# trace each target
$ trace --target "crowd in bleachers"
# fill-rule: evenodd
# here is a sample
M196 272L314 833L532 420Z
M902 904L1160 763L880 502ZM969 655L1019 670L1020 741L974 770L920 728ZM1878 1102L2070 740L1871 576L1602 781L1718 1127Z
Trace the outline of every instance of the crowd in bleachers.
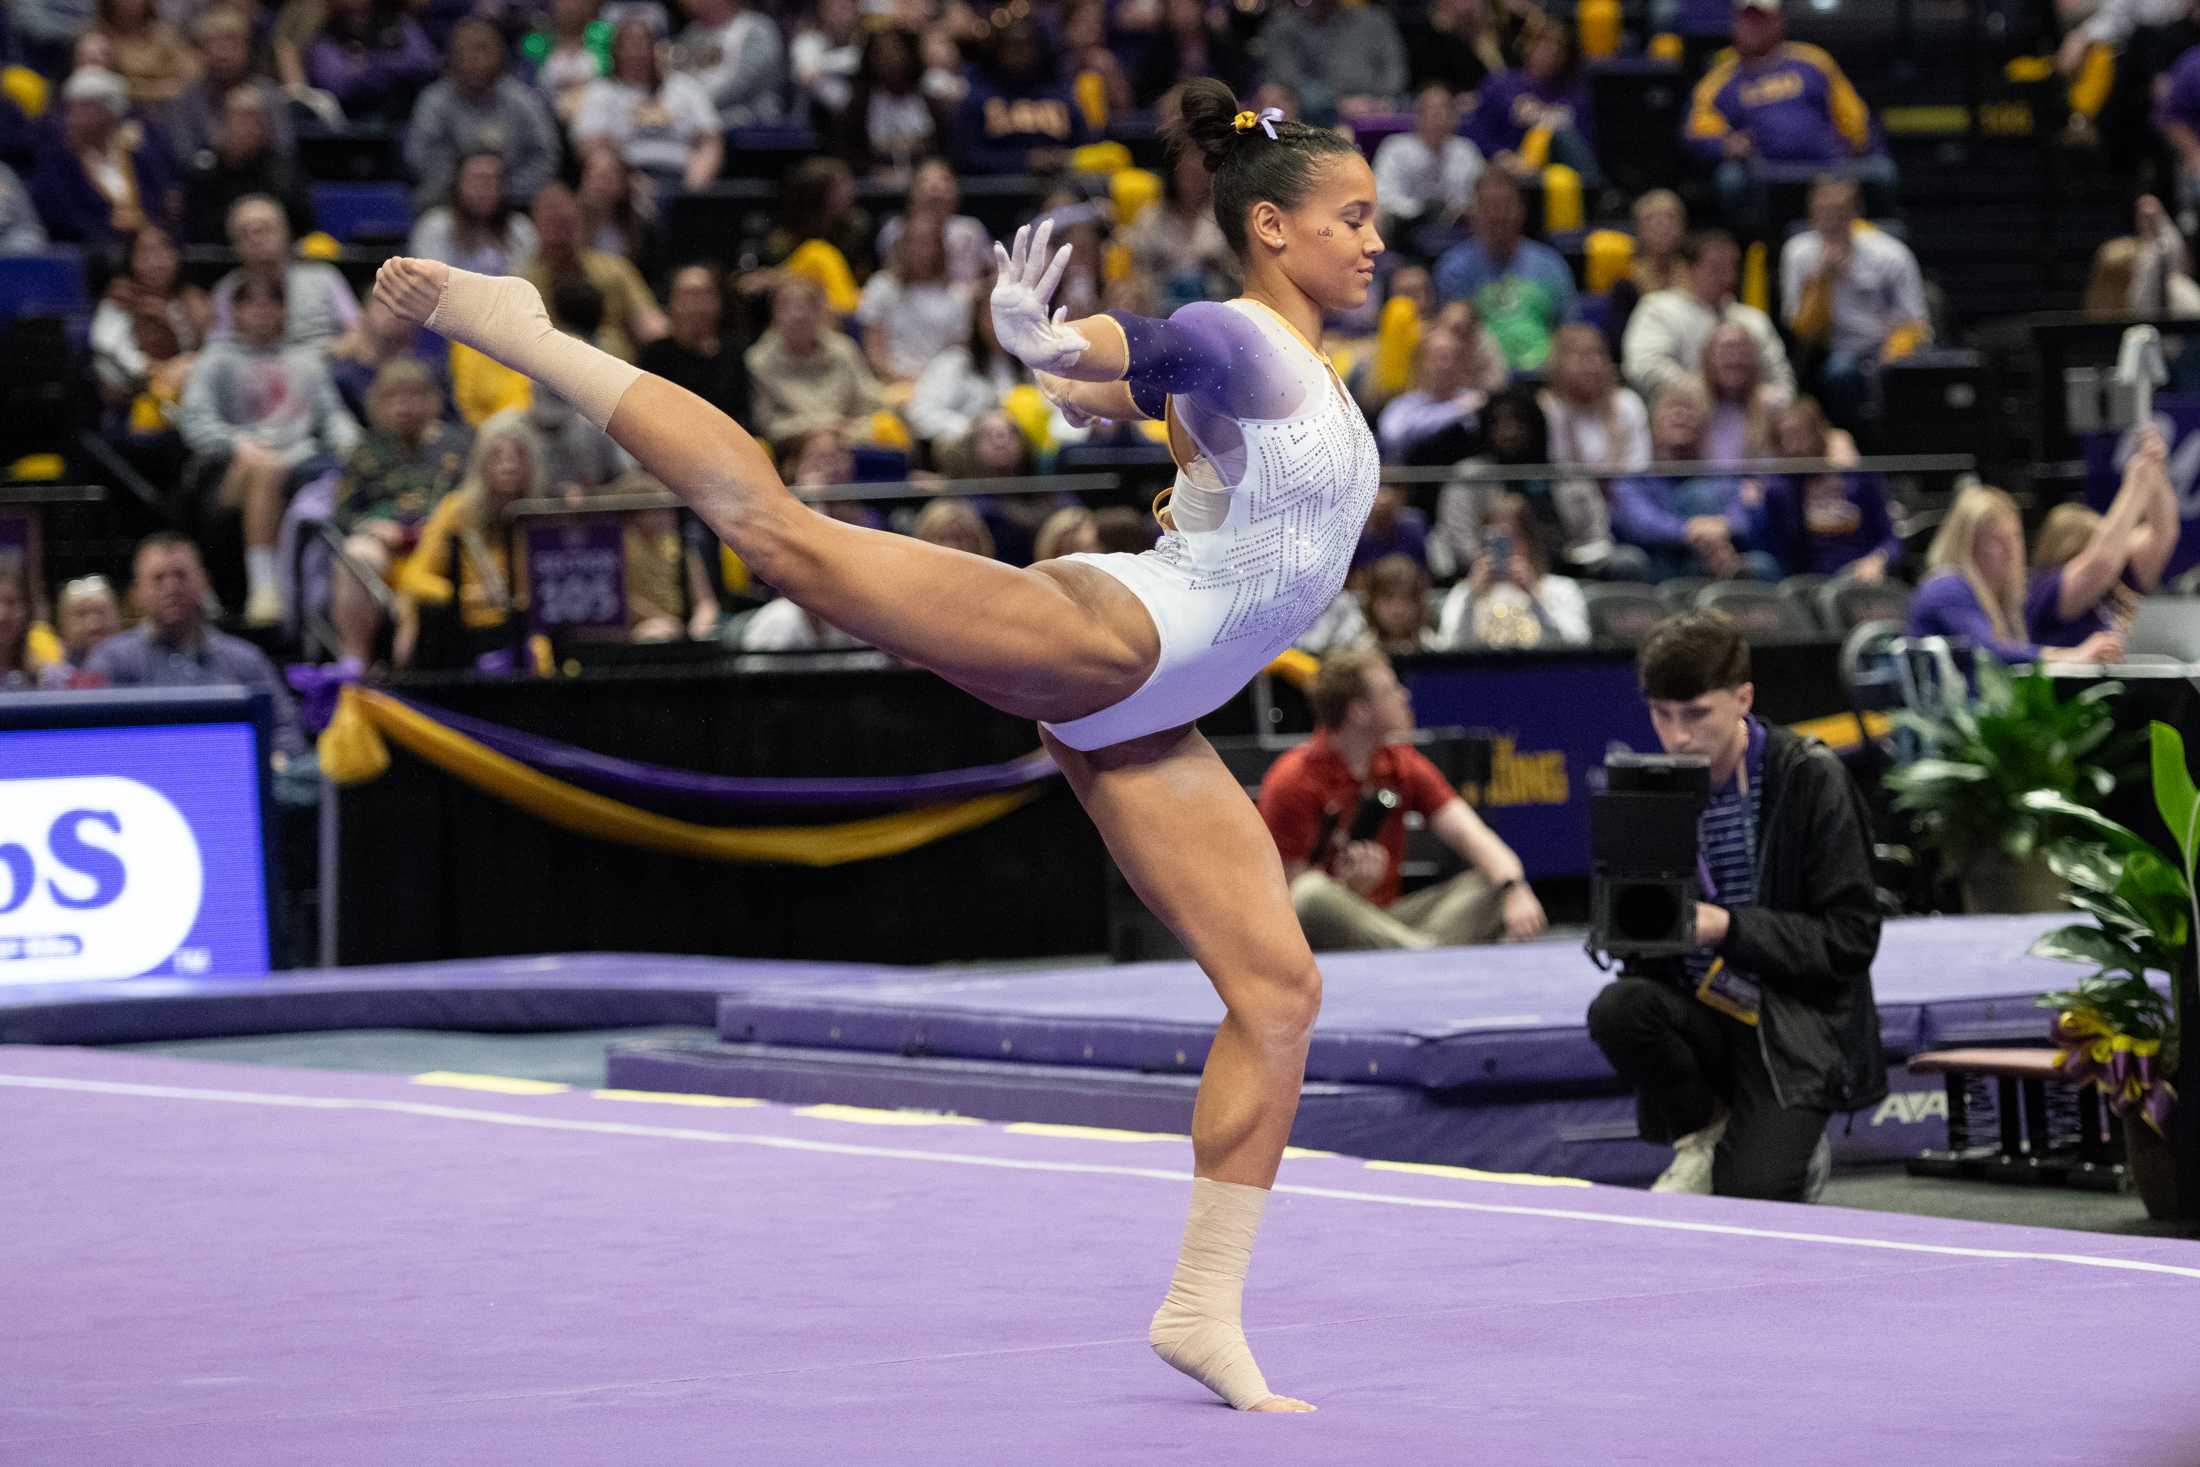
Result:
M1632 198L1611 185L1636 138L1599 126L1586 78L1623 46L1615 0L1585 0L1569 15L1529 1L1021 0L987 11L957 0L550 0L546 10L505 0L35 0L10 7L0 90L0 251L74 258L94 304L77 324L92 410L250 625L328 618L340 656L361 667L448 655L526 594L502 525L514 502L651 488L634 463L576 412L490 360L401 326L356 289L376 257L397 250L535 282L558 325L697 393L753 428L799 492L857 480L937 485L1113 464L1167 472L1160 425L1073 423L993 341L986 304L994 234L1040 213L1074 246L1059 304L1157 314L1236 289L1202 166L1155 150L1181 79L1219 75L1253 105L1348 130L1375 164L1389 249L1367 309L1331 323L1331 353L1395 467L1468 467L1450 483L1386 487L1364 536L1351 593L1307 635L1310 649L1368 638L1394 649L1575 644L1623 628L1613 583L1877 582L1947 567L1908 562L1888 484L1852 466L1873 441L1878 370L1933 340L1926 278L1895 224L1895 178L1869 105L1826 51L1788 39L1778 0L1740 0L1720 18L1730 44L1696 58L1672 176ZM783 607L726 616L769 597L690 526L645 512L627 524L627 622L637 637L721 636L744 647L830 647L839 634ZM1158 531L1058 494L997 493L893 510L835 496L819 509L1009 559L1095 546L1137 548ZM2088 309L2200 308L2175 220L2184 184L2103 252ZM779 183L769 202L705 245L674 227L683 202L759 175ZM2200 61L2164 71L2162 137L2199 159ZM24 578L0 599L0 678L26 675L30 606ZM367 179L314 161L363 157L388 165ZM1819 460L1814 473L1756 473L1766 458ZM309 528L327 524L342 554L321 556Z

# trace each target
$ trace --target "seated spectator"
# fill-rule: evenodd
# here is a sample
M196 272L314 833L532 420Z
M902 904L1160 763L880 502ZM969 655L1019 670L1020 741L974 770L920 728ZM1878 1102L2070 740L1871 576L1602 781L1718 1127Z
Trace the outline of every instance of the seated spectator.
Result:
M938 221L922 219L904 233L887 265L872 276L864 288L855 319L861 325L867 359L881 381L910 383L924 370L932 355L945 347L966 344L971 323L973 290L948 278L943 234Z
M859 650L867 645L790 600L780 596L748 616L739 633L739 649L746 652L817 652Z
M224 243L230 211L243 198L258 196L276 200L282 209L288 231L292 236L312 229L314 216L306 185L292 158L277 150L266 97L258 88L237 85L226 93L213 147L194 156L187 178L185 238L195 245Z
M2045 647L2074 647L2099 632L2114 633L2127 626L2140 598L2156 593L2183 528L2176 494L2165 470L2163 441L2157 431L2148 427L2131 453L2122 482L2105 516L2079 503L2061 503L2048 513L2036 541L2024 607L2027 637Z
M476 436L459 486L436 504L421 529L415 547L394 572L393 582L401 598L392 661L399 667L412 665L421 633L420 608L457 606L462 628L479 634L505 626L521 587L514 587L508 555L510 510L519 501L549 497L549 483L543 447L519 411L490 417Z
M1090 141L1090 131L1056 57L1048 57L1034 23L1024 18L997 31L990 51L972 71L970 92L961 103L952 135L959 147L958 164L967 171L991 174L1055 174L1064 168L1069 151Z
M611 437L565 398L537 384L524 417L542 445L547 474L556 494L570 500L607 488L637 470L637 464ZM602 349L606 302L586 280L574 278L559 281L548 313L562 332Z
M1163 198L1142 211L1119 236L1135 272L1153 282L1157 289L1156 313L1164 317L1192 302L1235 295L1238 264L1213 216L1212 179L1197 151L1186 151L1165 172Z
M169 108L200 74L200 60L181 32L158 13L150 0L100 0L94 32L106 40L109 67L124 79L131 107L165 118Z
M1679 577L1778 580L1780 565L1769 552L1742 550L1753 509L1743 503L1743 484L1730 476L1716 474L1684 478L1643 475L1616 481L1611 498L1611 522L1620 541L1638 548L1648 557L1646 579L1660 581ZM1670 380L1651 401L1653 456L1658 463L1698 461L1710 406L1708 392L1696 378Z
M692 264L677 270L670 279L667 303L670 332L642 349L638 366L692 392L737 421L750 422L750 383L739 351L722 337L724 302L718 271L710 264Z
M716 636L723 613L707 569L703 543L692 543L682 528L681 512L674 507L640 510L626 515L622 537L629 640L638 643L668 642L688 638L703 640ZM715 555L717 541L698 530L697 534Z
M1835 420L1853 428L1861 420L1879 364L1905 355L1931 340L1923 283L1916 258L1899 239L1861 222L1857 183L1847 178L1827 177L1815 183L1810 196L1810 228L1788 239L1780 258L1783 317L1797 341L1822 353L1815 374L1817 391Z
M2026 586L2022 522L2014 502L2003 490L1974 484L1959 493L1936 534L1927 554L1927 573L1911 601L1907 629L1910 637L1948 637L1985 651L2008 663L2059 662L2099 663L2120 661L2124 650L2122 634L2114 630L2096 630L2072 647L2044 647L2029 638L2025 615Z
M438 349L441 340L400 320L386 304L371 295L353 328L328 346L323 358L347 410L359 421L368 418L368 393L386 365L399 361L416 362L427 370L435 385L439 416L450 416L456 409L448 353Z
M270 126L271 147L285 158L294 157L295 142L282 89L255 69L252 22L246 12L232 5L219 4L202 12L192 27L202 70L182 91L171 112L173 136L180 155L187 161L215 147L227 97L236 89L248 89L260 94Z
M1361 591L1367 624L1376 646L1388 656L1407 655L1435 647L1435 633L1428 623L1428 601L1431 585L1426 567L1404 555L1388 555L1368 566Z
M1685 286L1688 268L1680 253L1689 230L1685 202L1673 191L1660 188L1641 194L1631 207L1636 252L1628 274L1609 290L1605 331L1615 352L1620 350L1626 327L1640 299L1654 292Z
M831 121L840 154L865 173L906 169L913 160L947 146L952 137L954 109L963 99L958 95L952 102L927 83L931 78L920 69L920 41L916 33L893 25L874 29L864 43L847 107Z
M496 151L478 151L464 157L453 174L448 197L416 219L404 252L410 256L437 260L457 268L491 276L523 273L534 256L538 236L527 214L513 206L504 179L504 157Z
M629 167L640 170L665 189L698 189L717 178L723 163L724 143L716 108L701 83L688 73L664 70L660 57L658 34L649 11L626 11L614 32L611 74L587 83L571 126L577 149L609 148Z
M1586 597L1576 580L1549 572L1543 532L1531 514L1528 501L1517 493L1498 491L1488 496L1480 523L1481 545L1467 576L1454 585L1443 600L1432 646L1439 649L1518 648L1583 645L1591 639Z
M701 82L725 128L737 128L777 122L782 114L781 100L786 81L784 46L778 24L767 14L750 7L745 0L681 0L692 21L673 47L671 66Z
M1035 539L1033 561L1037 563L1079 554L1097 553L1099 545L1093 512L1081 506L1069 506L1054 511L1042 525Z
M303 64L309 82L335 99L349 123L403 124L414 100L438 71L438 55L426 34L397 0L325 0L324 18L303 51Z
M1521 67L1492 74L1484 83L1467 130L1493 163L1526 178L1540 173L1540 164L1522 156L1531 132L1547 135L1547 162L1571 167L1589 188L1602 180L1595 155L1587 89L1579 76L1572 32L1565 23L1553 20L1535 26L1529 34Z
M1687 145L1714 173L1724 218L1729 225L1753 239L1769 238L1771 229L1763 164L1810 165L1837 170L1891 191L1893 171L1884 159L1873 157L1870 113L1833 58L1819 47L1786 41L1780 0L1734 0L1732 47L1719 55L1696 87L1683 131Z
M1601 478L1638 472L1647 467L1652 453L1648 413L1639 395L1621 384L1604 338L1593 328L1579 323L1561 328L1554 339L1541 404L1550 434L1551 463L1588 469Z
M1873 1104L1887 1092L1869 969L1879 946L1881 918L1873 876L1869 811L1838 757L1821 743L1756 718L1749 648L1731 620L1717 613L1687 613L1660 623L1637 655L1638 678L1654 729L1665 752L1709 759L1712 796L1696 820L1704 891L1692 921L1694 950L1680 959L1629 959L1589 1006L1588 1031L1623 1080L1636 1090L1640 1136L1674 1146L1674 1160L1651 1190L1798 1201L1815 1200L1832 1166L1825 1129L1832 1112Z
M115 590L105 576L93 573L65 584L56 601L55 621L65 660L54 679L67 684L75 682L92 653L99 645L122 630L121 608Z
M1377 196L1384 216L1381 231L1386 239L1403 242L1409 237L1427 253L1435 253L1427 247L1455 229L1472 205L1474 183L1484 166L1483 152L1475 142L1459 135L1461 112L1457 97L1441 83L1424 87L1415 99L1413 130L1388 137L1377 147L1372 161L1377 183Z
M1230 8L1210 0L1162 0L1157 26L1150 29L1136 51L1130 77L1134 101L1140 106L1152 106L1183 81L1196 76L1214 76L1239 91L1246 82L1246 49L1232 26ZM1118 23L1128 19L1128 7L1118 11Z
M2200 199L2200 46L2191 46L2181 54L2156 92L2154 114L2156 128L2175 156L2177 165L2174 198L2182 210Z
M806 159L787 174L778 223L766 237L762 260L767 267L808 276L825 290L828 304L837 316L852 314L859 298L859 281L870 272L873 231L868 214L858 207L855 178L847 163L838 158L821 156Z
M773 442L825 427L840 428L861 422L880 405L878 385L855 342L827 324L823 292L806 278L785 280L774 293L771 324L744 356L754 395L754 428Z
M1765 378L1762 356L1756 339L1744 326L1730 320L1717 326L1704 346L1700 375L1711 397L1711 411L1698 452L1705 461L1726 466L1772 454L1776 415L1792 395Z
M931 447L935 462L943 464L968 452L964 441L981 418L999 409L1011 391L1027 380L1020 363L1000 349L994 330L988 295L975 293L969 300L967 339L942 350L925 364L913 387L904 415L913 434Z
M143 126L127 119L125 83L110 70L78 69L60 88L60 122L42 132L28 189L49 235L54 241L112 249L147 223L173 230L180 218L180 194L164 151L148 141Z
M877 257L890 261L906 229L917 220L939 224L946 244L948 277L957 283L989 286L995 268L990 235L977 219L959 212L959 183L950 164L937 156L920 162L911 176L906 213L889 218L878 234Z
M957 497L943 497L930 501L918 515L910 532L917 539L933 545L988 559L995 558L996 543L982 516L969 500Z
M336 490L334 526L345 535L345 555L358 569L387 582L404 556L414 548L430 512L459 482L471 455L471 432L441 419L442 395L427 369L415 360L400 358L382 367L368 394L368 431L348 457ZM381 619L376 601L348 566L332 573L330 611L343 655L356 671L371 663Z
M1884 483L1876 474L1835 471L1798 476L1776 476L1765 485L1759 525L1746 536L1752 545L1777 557L1784 575L1840 576L1868 584L1881 580L1901 555L1901 540L1893 520ZM1841 448L1816 400L1805 397L1780 409L1775 416L1775 457L1840 460Z
M798 105L821 133L829 133L848 107L863 51L862 18L857 0L817 0L804 22L797 28L788 45L788 61Z
M413 107L404 137L404 157L413 179L415 208L427 209L443 203L451 193L462 159L483 152L494 152L502 157L506 195L514 203L530 200L557 175L561 150L555 122L536 91L508 72L502 34L492 22L477 17L462 20L452 29L449 46L449 73L426 87Z
M2142 195L2136 207L2137 229L2134 235L2115 237L2103 243L2094 254L2083 299L2085 314L2100 320L2139 315L2161 315L2182 318L2200 317L2200 284L2195 284L2187 242L2156 198ZM2176 355L2178 342L2173 338L2165 341L2165 351Z
M42 252L48 248L50 241L28 188L19 175L4 163L0 163L0 256Z
M523 44L525 53L539 58L533 82L560 123L570 126L587 84L609 73L611 25L599 17L600 0L550 0L546 28L529 35Z
M535 257L520 274L540 290L555 322L559 322L554 301L560 284L579 281L592 288L603 303L604 317L598 340L603 349L625 361L634 361L639 347L666 334L667 325L662 310L632 262L584 243L582 214L573 193L561 184L550 184L535 196L532 215L537 237Z
M1571 545L1550 490L1551 481L1540 475L1511 483L1500 477L1463 478L1446 484L1439 492L1435 530L1430 541L1432 571L1439 580L1449 580L1464 572L1482 552L1482 519L1493 495L1505 488L1524 493L1538 522L1547 528L1547 543ZM1534 386L1522 382L1492 395L1483 409L1479 442L1459 466L1483 469L1522 466L1540 470L1549 463L1549 430Z
M260 626L281 620L283 603L275 566L278 529L291 492L320 468L340 462L358 442L361 430L343 404L317 352L285 342L285 299L281 283L253 274L234 292L235 335L210 344L192 368L181 401L177 427L199 463L194 480L211 485L212 508L242 512L247 576L246 620Z
M24 692L61 685L67 671L52 668L34 652L30 634L36 613L23 569L12 563L0 564L0 693Z
M1134 104L1131 83L1121 60L1109 46L1110 12L1109 0L1065 0L1059 15L1057 30L1066 72L1077 86L1084 86L1088 77L1099 86L1100 117L1087 116L1088 123L1098 128L1131 112Z
M248 196L231 205L227 232L241 264L218 281L212 293L215 339L232 332L232 304L241 284L250 279L277 287L284 302L288 345L321 346L353 327L359 319L359 303L340 271L325 262L292 259L290 232L279 202L265 196Z
M278 771L307 754L307 748L289 690L264 653L248 641L225 634L207 624L208 584L200 550L188 537L164 529L146 537L135 550L132 599L143 617L136 627L104 639L84 660L84 681L93 686L166 688L232 685L267 694L273 703L271 762Z
M1427 465L1454 462L1468 453L1487 393L1471 382L1467 343L1460 333L1442 325L1432 325L1421 335L1410 386L1384 406L1377 422L1377 435L1385 460L1403 465Z
M1524 5L1492 5L1483 0L1434 0L1427 8L1424 26L1413 33L1409 45L1409 69L1416 86L1435 80L1466 94L1476 91L1485 78L1511 65L1524 49L1526 25L1542 15L1540 9Z
M1157 526L1151 518L1128 506L1112 505L1094 511L1094 531L1100 554L1123 553L1138 554L1153 548L1157 535Z
M591 248L632 261L645 278L652 278L662 244L663 220L656 206L654 184L646 174L632 169L608 149L598 148L582 151L580 181L574 194L582 213L582 238Z
M194 361L210 327L211 307L205 292L184 283L180 275L180 255L173 240L156 228L147 227L134 234L125 248L122 270L110 283L93 315L90 338L94 375L109 407L126 412L142 395L151 399L151 423L130 422L139 431L163 426L174 413Z
M1475 237L1450 247L1437 262L1433 279L1440 302L1469 301L1502 345L1507 363L1516 372L1540 369L1549 352L1552 335L1575 311L1573 274L1563 259L1545 244L1524 238L1525 210L1518 183L1502 169L1487 169L1475 180Z
M1314 737L1279 757L1262 780L1258 806L1281 855L1296 911L1310 945L1318 951L1365 949L1421 949L1536 937L1547 920L1515 853L1478 817L1431 762L1408 742L1414 727L1411 699L1381 651L1366 649L1331 654L1322 663L1311 695L1317 726ZM1430 832L1469 864L1466 872L1401 897L1406 814L1420 814ZM1360 824L1371 801L1385 794L1390 809L1371 835Z
M1355 576L1366 567L1388 556L1400 556L1425 569L1428 563L1428 522L1423 512L1409 504L1404 486L1393 483L1378 484L1373 506L1362 530L1351 564Z
M1791 395L1795 380L1776 329L1766 314L1734 299L1741 254L1732 236L1716 230L1692 234L1680 250L1688 269L1686 284L1645 295L1631 315L1622 343L1622 370L1631 387L1650 400L1672 379L1695 378L1713 330L1724 321L1744 326L1758 343L1766 380Z
M1307 119L1319 123L1402 110L1410 85L1404 40L1387 8L1370 5L1344 5L1335 0L1308 0L1305 4L1273 7L1259 34L1258 45L1265 80L1288 88L1300 102Z

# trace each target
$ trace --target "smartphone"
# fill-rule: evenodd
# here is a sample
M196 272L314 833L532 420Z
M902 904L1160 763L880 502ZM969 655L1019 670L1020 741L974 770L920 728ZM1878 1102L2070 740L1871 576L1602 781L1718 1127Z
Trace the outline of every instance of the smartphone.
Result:
M1401 802L1396 792L1386 788L1377 788L1364 796L1349 830L1349 839L1353 842L1362 842L1374 839Z
M1496 534L1488 537L1486 544L1488 554L1497 567L1502 568L1509 565L1513 552L1513 543L1510 535Z

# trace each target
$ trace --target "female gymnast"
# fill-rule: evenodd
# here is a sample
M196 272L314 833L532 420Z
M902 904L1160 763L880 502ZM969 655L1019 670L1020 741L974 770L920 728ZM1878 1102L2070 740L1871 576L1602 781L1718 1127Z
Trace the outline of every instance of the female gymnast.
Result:
M1113 313L1071 321L1048 305L1068 250L1049 255L1049 226L1020 229L992 293L997 335L1073 417L1164 419L1178 470L1161 542L1146 554L1073 555L1023 569L830 519L792 497L750 434L697 396L554 330L532 285L402 258L383 265L375 290L400 316L481 351L564 395L681 497L767 583L820 618L1017 716L1030 717L1137 894L1186 945L1226 1004L1194 1104L1194 1191L1177 1269L1148 1335L1160 1357L1243 1411L1307 1411L1310 1404L1269 1391L1241 1330L1240 1301L1252 1244L1294 1118L1322 982L1289 900L1277 850L1256 810L1192 721L1222 704L1310 624L1338 593L1379 479L1376 442L1317 345L1324 313L1363 303L1381 250L1373 173L1350 141L1268 112L1242 112L1226 85L1202 78L1186 85L1176 149L1196 149L1213 173L1216 219L1243 261L1244 297L1185 306L1166 321Z

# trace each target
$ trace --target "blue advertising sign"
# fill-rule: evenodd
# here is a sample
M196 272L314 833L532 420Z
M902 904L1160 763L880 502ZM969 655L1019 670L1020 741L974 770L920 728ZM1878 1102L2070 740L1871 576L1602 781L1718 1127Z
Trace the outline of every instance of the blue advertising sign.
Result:
M2200 561L2200 393L2157 393L2153 399L2153 421L2162 433L2169 450L2167 473L2177 494L2182 530L2178 546L2165 569L2165 578L2177 576ZM2086 502L2105 513L2116 492L2137 431L2133 429L2082 435L2087 472Z
M260 743L253 723L241 722L0 729L0 985L148 975L239 975L265 973L271 956Z
M534 625L543 630L625 632L628 624L623 521L614 515L538 520L525 528L527 572Z

